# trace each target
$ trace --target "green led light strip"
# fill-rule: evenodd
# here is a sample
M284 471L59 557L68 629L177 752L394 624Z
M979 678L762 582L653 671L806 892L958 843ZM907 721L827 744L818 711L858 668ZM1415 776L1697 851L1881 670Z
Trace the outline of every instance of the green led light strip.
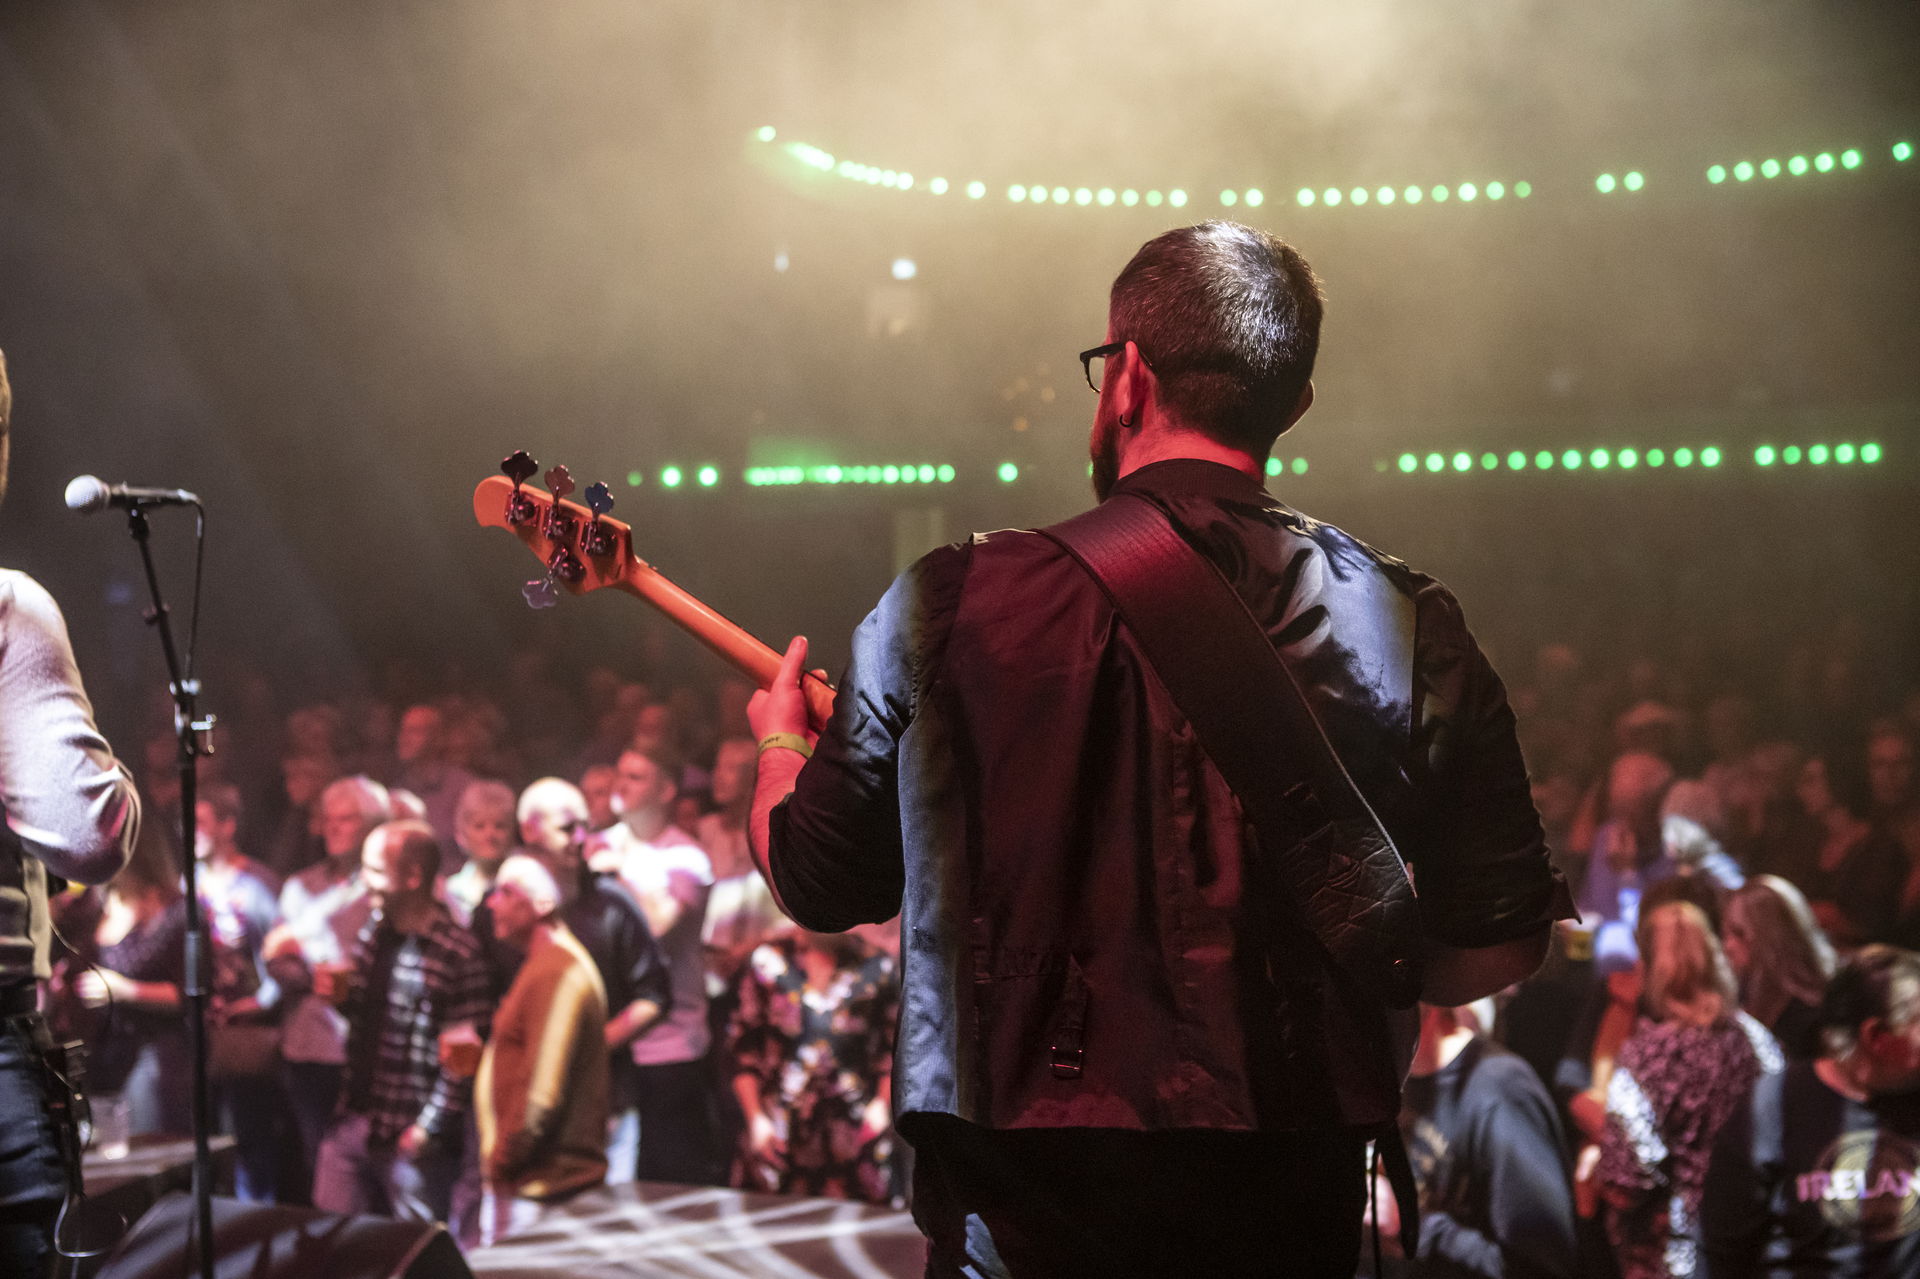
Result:
M1532 183L1495 181L1449 184L1310 189L1301 187L1294 196L1299 207L1323 207L1439 203L1454 199L1466 204L1481 198L1498 202L1510 194L1519 200L1531 197ZM936 197L959 191L975 201L987 197L988 183L976 178L961 184L938 175L922 183L913 173L842 158L810 143L795 140L784 143L782 149L797 162L813 170L861 184L905 192L921 191ZM1136 208L1186 207L1193 198L1185 188L1147 189L1012 183L1002 190L1010 203ZM1268 198L1260 188L1225 188L1216 195L1220 208L1261 207ZM763 126L754 133L758 142L772 144L780 137L774 126Z
M1761 444L1752 451L1754 464L1765 469L1778 463L1787 466L1797 466L1803 462L1813 466L1824 466L1830 463L1844 466L1857 462L1870 466L1883 460L1884 450L1878 442L1869 441L1858 445L1848 441L1832 444L1821 442L1804 446L1793 444L1777 447L1771 444Z
M1866 153L1854 146L1838 152L1822 151L1811 155L1795 153L1783 161L1775 156L1756 161L1742 159L1730 165L1715 163L1705 171L1706 180L1713 185L1724 185L1731 179L1736 185L1750 183L1755 179L1770 180L1783 176L1800 177L1858 170L1866 163ZM1912 158L1913 146L1902 140L1890 146L1889 155L1894 162L1905 162Z
M1602 447L1505 451L1403 452L1391 463L1376 461L1375 471L1395 470L1405 475L1490 473L1494 472L1610 470L1720 468L1727 459L1721 447L1710 445L1696 449L1690 446L1610 449ZM1843 442L1785 446L1759 445L1751 455L1757 468L1805 463L1815 466L1864 464L1873 466L1884 458L1884 449L1878 442Z
M1299 208L1376 207L1485 200L1528 199L1534 191L1530 181L1459 182L1455 184L1299 187L1293 201ZM975 178L962 184L937 176L921 184L912 173L840 158L808 142L790 141L783 144L784 151L804 166L857 183L902 191L921 191L937 197L962 190L967 198L981 201L990 193L987 182ZM1184 189L1147 189L1014 183L1003 188L1004 197L1011 203L1115 207L1184 208L1193 197ZM1858 170L1867 163L1867 153L1857 146L1835 151L1710 165L1704 172L1710 185L1741 184L1787 176L1796 177ZM1593 187L1601 196L1644 191L1649 180L1641 170L1599 173ZM1268 200L1261 188L1225 188L1216 195L1220 208L1261 207ZM1904 140L1893 143L1887 153L1895 163L1906 163L1915 155L1912 143ZM762 126L754 135L762 143L774 143L779 135L774 126Z
M1670 465L1679 469L1720 467L1725 459L1721 448L1709 445L1698 449L1688 446L1644 449L1566 448L1558 452L1543 448L1530 453L1516 448L1503 454L1492 451L1473 452L1462 450L1448 454L1434 450L1423 454L1406 452L1399 455L1393 467L1403 474L1429 474L1510 471L1634 470L1639 468L1660 469ZM1389 469L1383 461L1375 465L1377 472Z
M746 469L743 476L745 483L752 487L811 485L872 484L886 485L952 483L959 473L951 464L901 464L845 466L834 464L805 466L751 467Z

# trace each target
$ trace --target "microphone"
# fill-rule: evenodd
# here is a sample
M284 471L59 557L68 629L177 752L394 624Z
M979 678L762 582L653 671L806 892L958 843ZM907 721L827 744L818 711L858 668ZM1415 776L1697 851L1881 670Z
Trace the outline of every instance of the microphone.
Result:
M87 515L110 507L127 508L164 505L199 505L198 497L187 490L143 487L121 484L109 486L95 476L83 475L72 480L65 489L65 503L70 510Z

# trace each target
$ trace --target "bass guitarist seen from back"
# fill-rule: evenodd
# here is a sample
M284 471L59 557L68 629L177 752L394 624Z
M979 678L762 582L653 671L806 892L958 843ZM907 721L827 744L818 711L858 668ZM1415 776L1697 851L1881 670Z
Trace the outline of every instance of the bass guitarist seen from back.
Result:
M1141 248L1112 285L1106 342L1082 356L1098 398L1090 438L1098 510L1045 532L996 532L932 552L896 581L861 627L829 721L814 723L798 690L805 640L750 709L761 747L751 830L755 855L784 909L806 928L830 932L901 915L903 991L893 1097L899 1132L915 1147L914 1213L929 1242L928 1275L1353 1275L1361 1242L1369 1137L1385 1139L1398 1110L1399 1061L1379 1028L1414 1000L1458 1005L1530 975L1571 902L1548 856L1503 687L1441 584L1276 501L1261 479L1271 446L1310 406L1323 297L1307 262L1272 234L1218 221L1164 233ZM1079 546L1090 533L1112 542L1121 519L1161 535L1239 598L1227 610L1151 642L1127 594ZM1309 733L1235 771L1218 765L1246 746L1221 735L1217 723L1296 713L1261 693L1277 651ZM1242 664L1225 638L1239 626L1270 641ZM1306 770L1277 798L1238 779ZM1306 764L1330 743L1327 771Z

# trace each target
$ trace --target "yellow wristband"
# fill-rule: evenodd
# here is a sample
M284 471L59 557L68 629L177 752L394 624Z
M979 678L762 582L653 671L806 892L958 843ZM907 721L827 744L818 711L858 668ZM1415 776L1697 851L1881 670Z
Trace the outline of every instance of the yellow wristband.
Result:
M767 735L758 742L758 753L763 754L770 749L780 748L795 751L805 758L811 758L813 751L812 747L802 735L791 733L778 732Z

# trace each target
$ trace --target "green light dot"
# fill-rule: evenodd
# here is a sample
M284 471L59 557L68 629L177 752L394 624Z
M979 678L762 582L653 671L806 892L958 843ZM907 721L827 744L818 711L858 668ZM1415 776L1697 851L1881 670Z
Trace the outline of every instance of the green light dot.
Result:
M1612 173L1603 173L1595 179L1596 189L1602 194L1610 194L1616 189L1617 181Z
M1527 458L1523 452L1516 450L1509 452L1506 458L1507 467L1511 470L1517 471L1524 470L1527 464Z
M1575 449L1567 449L1561 455L1561 463L1564 469L1573 470L1579 469L1583 461L1581 453Z
M1382 186L1375 191L1375 198L1376 202L1383 205L1390 205L1394 203L1396 198L1396 192L1392 187Z
M1487 199L1497 201L1503 199L1506 193L1506 189L1503 183L1496 181L1486 183L1485 192Z
M764 143L773 141L777 136L777 130L772 126L761 126L756 133L758 140Z
M1461 183L1457 189L1458 197L1464 202L1471 202L1477 197L1478 189L1474 183Z
M1894 143L1891 149L1891 156L1897 162L1904 162L1912 157L1914 150L1911 144L1905 141Z
M1163 197L1161 192L1157 190L1149 190L1145 197L1148 207L1159 207L1163 202Z
M896 185L902 190L910 190L913 188L915 179L911 173L901 173L898 177Z
M883 482L889 484L899 483L900 474L898 466L888 465L882 468L880 473Z
M936 471L936 477L939 483L950 483L955 479L956 471L952 465L944 464L938 467Z
M1769 467L1775 463L1777 456L1775 448L1770 445L1760 445L1754 451L1754 460L1756 465L1762 467Z
M1004 483L1011 483L1018 479L1019 469L1015 463L1009 462L1003 462L998 468L997 474L1000 481Z
M1230 189L1226 189L1221 191L1219 198L1221 205L1225 207L1231 207L1238 203L1238 193Z
M1027 188L1022 185L1017 184L1010 186L1007 193L1009 200L1016 203L1025 201L1027 197Z
M929 190L933 195L944 195L949 189L948 181L943 177L935 177L929 183Z
M1763 178L1768 179L1776 178L1782 171L1782 166L1779 160L1769 157L1760 164L1760 172Z
M1169 193L1168 201L1171 206L1177 208L1184 207L1188 201L1188 195L1184 190L1176 189Z
M1590 451L1588 459L1591 466L1596 469L1604 469L1609 466L1612 459L1609 451L1603 448L1596 448Z
M1139 202L1140 197L1138 191L1130 188L1122 191L1120 197L1122 205L1130 208L1136 206Z
M1699 457L1700 464L1704 467L1711 468L1718 467L1722 460L1722 453L1717 447L1709 446L1700 450Z
M660 474L660 481L663 486L670 488L677 487L681 484L683 477L681 470L677 467L670 466L663 469Z
M1864 464L1876 464L1882 459L1882 447L1876 442L1869 442L1861 445L1858 452L1859 460Z
M1421 187L1415 186L1409 186L1402 192L1402 197L1405 202L1411 204L1419 204L1425 195Z
M1063 186L1057 186L1052 189L1052 201L1056 204L1065 205L1071 198L1071 194L1068 189Z
M935 481L937 474L937 470L932 464L922 464L918 469L919 478L921 483L931 483Z
M1264 193L1258 189L1248 189L1243 198L1245 204L1250 207L1258 207L1264 204Z
M1802 449L1796 445L1789 445L1782 452L1782 461L1788 465L1797 465L1802 459Z
M910 464L900 468L899 477L900 483L911 484L918 482L917 469L914 465Z
M1322 193L1322 202L1328 206L1337 206L1342 202L1343 196L1339 189L1329 188Z
M1515 184L1515 193L1518 198L1523 199L1529 198L1532 193L1532 188L1531 183L1523 180Z
M1850 464L1855 460L1856 454L1855 445L1844 442L1834 448L1834 457L1836 462L1843 465Z
M1807 459L1810 464L1818 466L1827 464L1830 457L1830 450L1826 444L1816 444L1809 447L1807 451Z
M1816 170L1821 173L1831 172L1835 166L1835 159L1831 153L1823 152L1816 155L1813 162Z
M631 470L627 473L626 480L630 487L639 487L643 481L643 475L641 471L637 470Z
M1666 455L1663 449L1657 447L1647 450L1645 457L1648 467L1659 468L1663 466L1666 460Z
M1636 192L1642 189L1645 183L1644 175L1637 171L1629 171L1622 180L1624 188L1630 192Z
M1714 164L1707 169L1706 174L1707 180L1712 184L1718 185L1724 183L1728 175L1728 171L1724 165Z
M1455 453L1451 459L1453 468L1457 472L1464 472L1470 470L1472 465L1472 457L1464 451Z
M1794 176L1803 176L1810 170L1810 163L1805 155L1793 155L1787 162L1787 171Z
M1426 470L1431 473L1437 473L1445 468L1445 460L1440 453L1429 453L1424 460Z
M1111 207L1115 202L1117 197L1115 191L1110 188L1102 188L1096 194L1096 200L1102 207Z
M1082 206L1089 205L1093 199L1093 192L1088 188L1082 187L1073 191L1073 200L1075 204Z
M1315 204L1317 197L1316 193L1311 189L1303 188L1296 192L1296 203L1301 207L1310 207Z
M1687 468L1693 464L1694 456L1692 449L1685 447L1681 447L1675 450L1673 457L1676 467Z
M1431 187L1430 196L1434 202L1443 203L1447 201L1451 193L1450 188L1442 184Z
M1857 149L1849 148L1841 154L1840 161L1843 167L1850 170L1859 168L1863 161L1862 153Z
M1303 457L1296 457L1291 461L1290 468L1293 474L1298 475L1302 475L1306 473L1309 465L1307 459Z
M1350 193L1349 198L1350 202L1357 206L1366 204L1369 199L1369 192L1364 188L1355 187Z
M1548 450L1539 450L1534 456L1534 464L1537 469L1546 470L1552 469L1555 460L1552 452Z
M1616 462L1622 469L1631 469L1637 466L1639 461L1639 453L1632 448L1620 449L1616 456Z
M1480 463L1482 469L1490 471L1499 468L1499 459L1497 455L1491 452L1481 454Z
M1265 473L1269 476L1277 476L1283 473L1284 467L1282 460L1276 457L1268 457L1265 466Z
M837 465L832 465L825 468L825 478L827 483L836 484L843 482L845 474L844 469Z
M975 200L983 198L986 192L986 186L984 182L976 180L968 183L966 190L968 197Z
M1755 171L1753 164L1745 160L1735 163L1732 173L1736 180L1743 183L1749 181L1754 177ZM1828 167L1831 167L1831 158L1828 156Z
M1398 469L1403 473L1413 473L1419 465L1417 457L1410 453L1402 453L1397 460Z
M712 465L700 467L696 477L700 485L704 487L712 487L718 484L720 476L718 469Z

